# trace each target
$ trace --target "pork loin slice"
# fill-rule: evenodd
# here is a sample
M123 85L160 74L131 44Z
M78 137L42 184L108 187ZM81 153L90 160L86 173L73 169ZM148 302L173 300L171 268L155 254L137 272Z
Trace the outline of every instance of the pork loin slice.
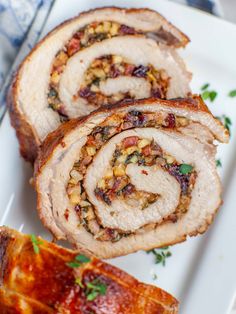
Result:
M42 150L36 162L35 171L35 184L38 200L38 209L41 220L56 238L69 240L75 247L103 258L109 258L143 249L147 250L183 241L189 236L204 232L212 221L215 214L221 203L221 185L216 169L215 159L216 147L212 141L228 142L229 133L220 122L214 118L200 98L195 96L193 99L177 100L162 100L150 99L124 103L101 109L80 120L72 120L48 136L42 146Z
M0 227L0 247L1 257L0 268L1 272L0 297L0 303L1 313L42 313L72 313L83 314L92 312L108 314L129 314L158 313L173 314L178 312L178 301L172 296L159 288L141 283L126 273L93 257L89 258L77 252L63 248L36 237L32 241L30 237L5 227ZM92 300L88 300L89 291L86 292L89 283L102 287L104 292L98 295ZM76 266L76 257L78 266Z
M169 98L186 96L190 91L189 85L190 75L186 70L183 62L176 52L176 48L183 47L189 42L187 37L164 18L156 12L148 9L136 9L102 8L83 13L57 27L42 40L23 61L17 72L10 90L8 100L12 125L15 127L20 144L20 150L23 157L27 160L33 162L38 153L38 148L47 135L54 130L65 120L85 115L102 105L129 97L134 98L145 98L151 96ZM93 62L105 56L114 56L113 67L108 68L97 65L99 70L90 75ZM161 79L164 85L159 87Z

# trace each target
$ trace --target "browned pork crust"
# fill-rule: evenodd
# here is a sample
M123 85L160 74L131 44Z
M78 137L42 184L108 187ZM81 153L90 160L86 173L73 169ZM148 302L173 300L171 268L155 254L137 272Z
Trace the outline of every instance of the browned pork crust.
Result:
M11 88L9 90L7 97L7 101L8 109L10 117L11 124L15 129L17 138L18 138L21 156L27 161L33 164L38 154L38 150L39 148L40 142L37 136L34 131L34 129L28 122L25 117L20 111L18 107L16 96L16 90L17 86L18 74L15 75ZM18 71L19 72L20 68Z
M34 312L32 313L71 313L84 314L86 309L93 308L96 313L111 314L155 314L173 314L178 313L178 301L172 296L159 288L141 283L131 276L117 268L101 261L95 258L91 258L89 263L85 263L78 268L79 272L75 273L75 269L68 267L66 263L74 260L79 253L74 251L68 250L46 241L40 238L39 251L36 255L34 251L30 237L19 233L6 227L0 227L0 250L1 254L0 269L1 280L0 283L0 299L1 313L9 314L24 313L26 309ZM107 286L107 290L105 295L101 297L98 296L99 301L87 301L79 285L74 282L78 276L83 280L90 278L102 280Z

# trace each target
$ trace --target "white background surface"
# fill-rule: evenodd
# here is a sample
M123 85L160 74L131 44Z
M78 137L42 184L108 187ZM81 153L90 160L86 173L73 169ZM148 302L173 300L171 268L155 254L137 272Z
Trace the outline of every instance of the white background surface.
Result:
M221 172L224 188L224 198L225 202L209 232L203 236L191 239L170 249L173 256L167 260L166 268L154 264L152 256L142 252L115 259L111 262L126 270L141 280L148 282L152 282L150 271L154 271L159 277L154 283L174 294L181 302L181 314L226 314L231 308L236 287L236 247L234 243L236 236L236 159L235 132L234 128L236 123L236 99L227 98L228 91L236 88L236 27L203 13L165 1L147 0L143 2L136 0L123 1L119 0L119 6L125 6L128 2L130 7L144 6L158 10L179 27L191 38L192 42L183 53L189 68L194 74L192 85L193 89L198 92L201 85L209 81L213 88L218 91L219 95L214 103L209 106L216 115L226 114L231 117L233 124L233 133L229 145L220 145L219 153L223 166ZM1 168L0 185L1 189L0 198L1 224L5 224L27 233L35 233L46 237L47 233L39 221L35 208L35 195L28 182L32 172L30 166L20 159L14 132L9 125L8 115L6 116L0 129L1 152L0 156ZM74 0L57 0L45 27L44 34L63 20L75 15L80 11L86 10L95 6L114 5L114 1Z

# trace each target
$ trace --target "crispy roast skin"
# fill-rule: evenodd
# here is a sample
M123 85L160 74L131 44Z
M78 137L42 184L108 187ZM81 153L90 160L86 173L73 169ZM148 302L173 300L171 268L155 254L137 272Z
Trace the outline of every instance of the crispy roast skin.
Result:
M76 269L68 267L66 263L72 261L78 253L58 246L48 242L40 238L39 253L35 254L30 237L5 227L1 227L0 230L0 306L2 314L37 313L43 314L50 313L59 313L84 314L88 313L105 314L132 314L171 314L178 313L178 301L172 296L159 288L141 283L131 276L115 267L105 263L95 258L91 258L90 262ZM84 293L80 287L74 282L77 277L81 277L84 282L98 278L107 285L107 290L105 296L99 296L93 301L87 301Z
M217 210L221 204L221 184L216 170L215 159L216 150L212 140L216 139L221 142L228 142L229 133L218 120L214 118L200 97L196 97L189 99L165 100L149 99L130 102L124 102L112 106L101 108L84 118L72 120L62 125L55 131L50 134L42 144L41 151L35 164L35 186L37 193L37 205L40 218L44 224L57 239L66 239L79 249L89 254L94 254L101 258L109 258L130 253L142 249L146 250L176 243L186 240L187 236L193 236L205 232L212 221ZM173 149L174 143L178 143L176 154L183 157L175 157L182 160L182 163L186 163L185 158L191 158L186 162L195 164L197 173L196 190L193 190L189 210L178 221L161 223L153 229L128 235L116 242L104 241L99 241L94 238L82 226L78 227L79 220L70 204L66 190L70 170L78 156L80 147L76 146L81 142L85 143L87 136L96 126L107 118L119 113L126 113L131 111L150 112L166 112L185 117L192 121L192 127L170 131L163 129L139 128L149 137L154 136L154 132L158 132L160 138L167 148L172 150L171 155L175 156ZM94 178L102 169L104 160L99 152L100 166L92 170ZM104 209L95 206L100 221L105 221L102 213ZM67 207L71 213L68 222L63 213ZM207 201L210 193L212 202ZM134 128L131 132L140 132ZM88 181L86 189L92 183ZM89 195L90 202L94 202ZM134 222L127 219L127 223ZM166 140L162 139L163 135Z
M82 13L76 17L65 22L60 25L48 34L45 38L40 41L22 63L19 68L13 80L8 97L8 104L12 125L15 129L20 145L20 151L23 158L33 163L38 153L38 149L42 141L48 133L56 129L60 122L57 114L47 107L42 108L42 103L46 101L46 97L47 91L41 88L43 76L45 81L49 80L49 75L51 63L45 66L46 59L52 58L62 46L58 46L58 50L52 52L52 56L43 51L45 46L47 46L60 31L61 33L71 25L75 25L87 20L98 19L103 15L112 20L114 14L117 21L126 19L128 25L132 24L142 30L142 22L146 31L152 24L158 26L158 37L147 40L154 42L158 41L168 49L172 49L174 54L173 58L182 73L186 72L186 86L189 79L189 75L185 69L182 61L175 53L174 48L184 47L189 41L188 37L170 23L158 13L148 9L124 9L111 7L92 10ZM69 39L75 30L64 35L63 34L62 45ZM44 63L44 69L41 68L42 58ZM29 86L34 83L34 91ZM30 64L34 65L30 71ZM150 29L151 32L157 29ZM130 37L136 38L136 35ZM174 95L178 97L183 95ZM50 47L54 46L50 43ZM48 63L53 61L47 61Z

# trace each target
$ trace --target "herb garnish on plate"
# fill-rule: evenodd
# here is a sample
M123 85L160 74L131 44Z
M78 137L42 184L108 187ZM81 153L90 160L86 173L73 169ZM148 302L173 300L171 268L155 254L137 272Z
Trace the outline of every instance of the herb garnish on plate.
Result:
M204 100L205 100L209 99L212 103L214 101L217 96L217 92L215 90L211 90L207 89L211 86L209 85L211 84L207 83L205 84L201 87L202 93L201 95Z
M216 166L218 167L222 167L222 163L220 159L217 159L216 162Z
M166 259L171 256L172 256L171 252L169 251L169 247L167 246L168 247L163 247L159 249L153 249L149 251L147 251L147 255L148 254L152 253L154 255L155 259L155 264L162 264L162 266L165 266L166 264Z
M236 97L236 89L232 90L231 90L228 95L230 97Z

